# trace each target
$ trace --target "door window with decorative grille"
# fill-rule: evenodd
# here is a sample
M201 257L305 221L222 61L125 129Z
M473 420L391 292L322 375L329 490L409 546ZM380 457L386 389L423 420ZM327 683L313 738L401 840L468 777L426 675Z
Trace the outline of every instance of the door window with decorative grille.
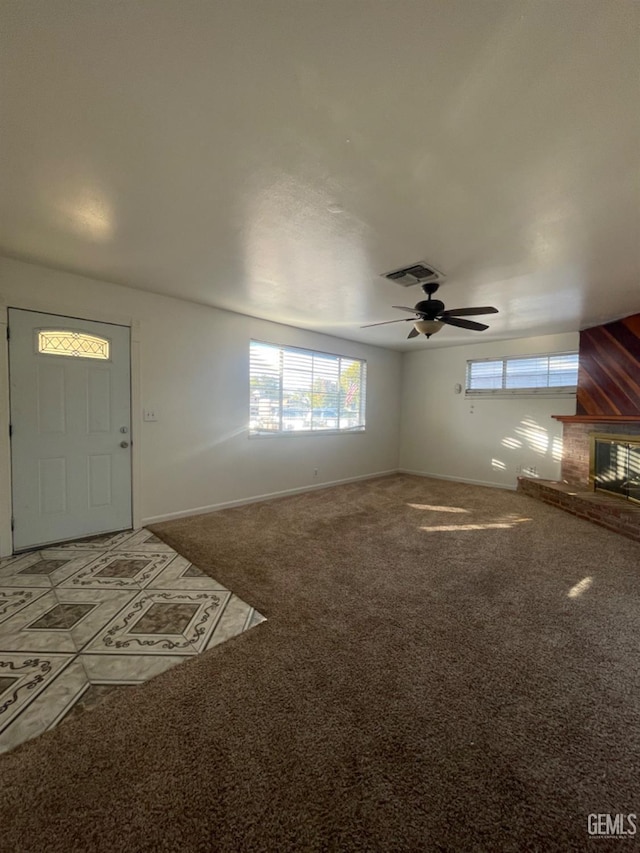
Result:
M109 360L110 356L110 340L84 332L71 330L61 330L39 329L37 335L37 351L41 354Z

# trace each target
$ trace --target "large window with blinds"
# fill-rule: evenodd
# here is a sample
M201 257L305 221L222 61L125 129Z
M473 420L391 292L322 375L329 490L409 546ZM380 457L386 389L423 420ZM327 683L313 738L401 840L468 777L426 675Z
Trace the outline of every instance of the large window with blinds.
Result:
M578 375L578 352L570 352L527 356L471 360L467 361L466 396L489 395L502 396L539 394L550 395L575 393Z
M250 435L281 435L328 432L362 432L365 428L366 393L366 361L349 357L255 341L250 342Z

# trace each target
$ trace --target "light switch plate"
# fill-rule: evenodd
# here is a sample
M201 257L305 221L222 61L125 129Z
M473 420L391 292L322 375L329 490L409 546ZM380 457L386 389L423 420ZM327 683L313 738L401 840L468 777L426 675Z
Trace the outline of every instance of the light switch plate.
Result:
M156 422L157 418L155 409L143 409L143 420L146 422Z

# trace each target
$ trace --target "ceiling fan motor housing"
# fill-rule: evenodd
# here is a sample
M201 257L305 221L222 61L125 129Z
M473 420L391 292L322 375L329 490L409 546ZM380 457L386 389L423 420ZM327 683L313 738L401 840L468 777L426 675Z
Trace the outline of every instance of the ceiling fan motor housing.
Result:
M422 314L428 319L433 319L444 310L445 306L442 301L430 299L418 302L415 307L416 312Z

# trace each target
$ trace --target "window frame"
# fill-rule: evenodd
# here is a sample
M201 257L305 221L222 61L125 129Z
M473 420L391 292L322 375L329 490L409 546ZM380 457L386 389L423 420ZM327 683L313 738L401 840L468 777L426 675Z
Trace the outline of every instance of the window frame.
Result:
M265 438L340 435L360 435L366 432L366 418L367 400L366 396L367 378L367 359L338 353L278 343L251 338L249 353L249 438ZM297 429L283 429L284 404L283 397L283 356L285 352L338 359L338 386L340 381L342 360L360 364L360 386L359 425L352 427L344 427ZM278 413L279 429L259 429L252 426L252 417L251 408L253 404L251 357L253 344L272 348L280 352L280 366L278 372L279 390ZM339 422L341 409L340 388L338 387L338 400L336 406L322 407L329 409L337 409Z
M549 364L551 359L566 356L575 356L577 360L580 353L576 350L570 351L537 353L522 355L501 356L478 359L467 359L465 375L465 397L475 398L480 397L500 397L504 398L522 396L546 396L551 397L575 395L577 390L577 373L576 377L576 384L557 386L546 385L537 387L528 386L516 388L506 388L508 363L533 359L547 359L547 378L549 374ZM473 389L469 388L472 364L486 364L492 362L502 362L502 383L500 388Z

